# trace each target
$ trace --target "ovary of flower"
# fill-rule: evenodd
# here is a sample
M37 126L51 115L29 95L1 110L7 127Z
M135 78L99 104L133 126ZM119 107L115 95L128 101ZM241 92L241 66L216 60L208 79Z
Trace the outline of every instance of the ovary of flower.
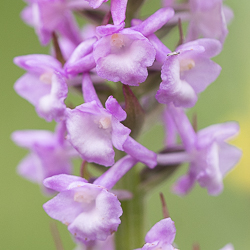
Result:
M85 191L79 191L75 193L74 196L74 201L81 203L84 203L82 202L89 204L93 201L94 201L96 197L92 197L94 196L89 194Z
M53 71L48 71L40 75L39 80L42 82L46 84L50 84L52 83L52 79Z
M103 129L106 129L111 128L112 124L111 122L111 118L109 117L104 117L100 119L98 123L99 127L99 128Z
M194 60L190 59L183 59L179 61L180 65L180 72L182 72L190 70L195 67L195 63Z
M123 48L121 47L125 46L124 39L123 40L123 35L121 34L116 33L112 35L111 38L111 42L110 40L111 46L113 46L119 48Z

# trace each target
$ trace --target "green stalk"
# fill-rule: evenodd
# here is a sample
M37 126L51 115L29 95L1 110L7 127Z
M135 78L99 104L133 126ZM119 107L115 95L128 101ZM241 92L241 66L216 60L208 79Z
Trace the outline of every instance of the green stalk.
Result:
M128 0L126 12L126 27L130 27L131 21L133 18L137 18L138 16L138 12L141 6L144 2L144 0Z
M138 171L136 167L132 168L120 181L117 186L118 189L124 189L128 190L133 193L133 197L131 200L123 201L122 202L123 216L122 214L121 221L122 221L116 233L116 249L123 250L133 249L142 247L144 243L144 216L145 212L144 199L144 193L138 189L139 183L139 178Z

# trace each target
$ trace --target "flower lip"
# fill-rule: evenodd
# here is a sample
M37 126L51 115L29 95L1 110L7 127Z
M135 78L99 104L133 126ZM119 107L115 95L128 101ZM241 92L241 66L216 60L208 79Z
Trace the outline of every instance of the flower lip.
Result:
M146 80L148 73L146 68L150 66L154 63L156 53L154 48L147 38L145 37L139 32L128 28L123 30L118 33L114 33L101 38L94 46L93 54L96 65L97 74L103 78L112 81L116 82L120 81L124 84L133 86L137 86Z
M116 34L111 35L111 46L118 47L116 48L121 48L125 46L124 39L123 40L123 35L118 33L114 33Z
M180 65L180 72L186 71L190 70L195 67L195 61L191 59L183 59L179 61Z
M50 84L52 83L52 79L53 73L52 71L48 71L40 75L39 80L42 82L46 84Z
M89 193L83 190L82 190L75 192L74 197L74 201L81 203L86 203L90 204L91 202L95 200L95 197Z
M104 117L103 117L99 120L98 125L98 127L101 129L106 129L104 130L111 128L112 126L111 118L108 116Z

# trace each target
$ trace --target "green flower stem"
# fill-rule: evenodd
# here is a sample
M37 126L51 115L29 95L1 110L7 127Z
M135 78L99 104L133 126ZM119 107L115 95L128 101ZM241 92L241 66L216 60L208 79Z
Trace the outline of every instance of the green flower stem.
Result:
M126 12L126 27L130 27L131 23L131 21L133 18L137 18L137 15L139 10L141 6L144 2L144 0L128 0Z
M139 178L138 169L135 167L129 171L120 181L117 185L119 189L124 189L128 190L134 194L132 200L122 201L123 214L121 218L121 223L116 234L116 249L122 250L126 250L138 248L142 247L144 243L144 216L145 212L144 199L144 192L138 190L139 182Z

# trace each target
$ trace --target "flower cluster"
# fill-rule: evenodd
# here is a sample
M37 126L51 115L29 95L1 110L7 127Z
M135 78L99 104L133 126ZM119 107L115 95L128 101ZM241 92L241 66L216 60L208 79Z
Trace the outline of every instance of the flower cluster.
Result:
M17 145L27 148L32 152L18 165L18 172L24 177L39 184L47 195L58 191L57 195L42 206L49 216L64 223L77 242L77 249L115 250L114 235L118 228L123 210L119 200L130 199L134 195L124 188L120 190L112 188L133 168L139 170L132 173L142 176L139 182L131 184L136 193L151 178L157 175L159 168L163 172L174 165L178 166L185 162L189 163L188 173L180 178L172 188L177 195L186 195L196 183L207 190L210 195L218 195L223 190L223 178L236 164L241 156L241 151L226 142L240 130L235 122L214 125L197 132L186 116L185 109L193 107L201 94L220 75L221 67L211 59L220 53L227 34L227 24L233 17L232 11L224 5L222 0L189 0L182 3L172 0L163 0L161 9L144 19L137 18L143 1L111 0L110 4L105 0L29 0L22 14L23 21L34 27L42 46L52 42L51 55L28 55L16 57L13 63L27 71L15 84L14 88L18 94L35 106L37 114L48 122L55 121L57 125L54 133L42 130L15 131L11 137ZM138 141L143 124L149 114L155 111L159 106L162 110L164 118L162 122L166 133L164 151L155 152L147 148ZM145 245L138 249L164 249L173 250L177 248L174 242L176 229L171 218L165 218L153 226L145 237ZM85 175L79 176L72 175L71 158L82 158L82 171L90 163L101 171L99 176L89 178ZM160 39L168 33L174 27L180 30L180 41L172 52ZM78 106L67 102L68 91L79 91L85 102ZM90 20L92 24L80 29L74 17L74 12ZM188 22L186 39L184 39L181 22ZM142 170L135 165L140 162L146 165ZM234 249L230 244L222 249ZM181 143L176 139L178 134L181 139Z

